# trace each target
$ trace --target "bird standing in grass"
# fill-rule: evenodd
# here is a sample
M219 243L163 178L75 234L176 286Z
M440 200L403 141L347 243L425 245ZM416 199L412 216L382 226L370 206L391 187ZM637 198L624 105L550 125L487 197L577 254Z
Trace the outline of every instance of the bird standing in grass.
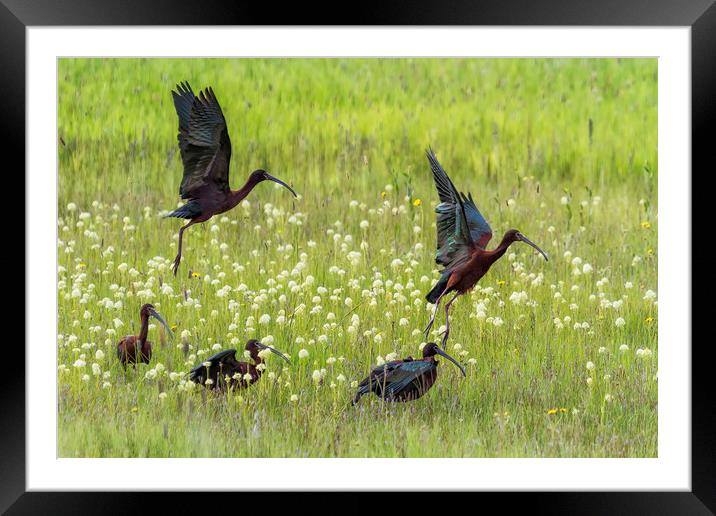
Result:
M443 349L449 336L449 308L456 298L472 289L498 259L502 257L512 243L520 241L533 247L548 259L544 251L517 230L511 229L507 231L499 245L495 249L487 251L486 247L492 236L491 228L476 206L471 195L458 192L430 148L427 154L441 203L436 206L437 220L437 244L436 263L444 266L440 279L426 296L427 301L435 304L432 316L424 332L426 337L433 326L438 307L443 297L452 292L456 293L445 305L446 328L442 340Z
M254 363L236 361L236 349L223 350L210 357L192 369L189 374L189 379L196 383L205 385L212 389L224 389L228 387L239 388L245 388L259 380L264 368L264 360L259 353L263 350L268 350L290 363L289 359L281 352L254 339L250 339L245 347Z
M147 340L149 321L150 316L158 320L166 329L171 337L172 333L168 325L151 304L144 304L140 310L140 314L141 324L139 336L126 336L118 343L117 350L117 354L120 361L125 368L129 364L134 366L138 363L149 363L152 355L152 349L151 342Z
M367 378L360 383L352 404L355 405L363 395L372 392L387 401L410 401L419 398L432 387L437 377L437 367L439 363L435 360L436 355L443 356L455 364L460 370L463 376L466 376L464 368L453 358L441 349L434 343L427 343L423 349L423 358L415 360L411 357L386 363L373 369Z
M235 191L230 189L229 180L229 167L231 156L231 143L223 113L211 86L196 96L187 82L177 85L177 91L171 91L179 121L178 141L184 169L180 190L181 197L189 202L165 216L188 219L188 223L179 229L178 252L172 267L175 276L181 260L183 232L191 226L206 221L215 215L231 210L247 196L258 183L267 180L273 181L285 187L296 196L295 191L285 183L262 169L253 171L243 187Z

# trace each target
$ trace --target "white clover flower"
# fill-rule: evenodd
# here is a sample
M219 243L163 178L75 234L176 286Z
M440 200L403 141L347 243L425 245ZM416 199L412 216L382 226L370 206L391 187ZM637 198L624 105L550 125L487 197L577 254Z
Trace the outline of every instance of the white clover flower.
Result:
M274 337L271 335L267 335L262 338L261 339L261 343L265 345L272 345L274 342Z
M166 392L163 392L159 393L158 398L161 400L163 400L167 397L167 393Z
M369 222L366 220L362 220L359 225L361 229L367 229L369 226Z
M604 398L605 402L610 403L613 399L612 395L608 393L604 395Z
M624 344L622 344L621 346L620 344L619 351L621 352L625 352L629 350L629 349L628 345Z
M656 294L655 292L651 290L647 290L643 298L645 300L652 300L656 298Z
M589 376L586 380L587 385L590 385L591 386L593 382L593 379L590 377Z
M95 358L98 360L103 360L105 356L105 354L102 350L98 349L95 354Z
M298 352L298 356L300 359L304 359L309 357L309 353L306 349L302 349Z
M346 378L343 374L339 374L336 378L337 381L342 383L346 382L347 379Z
M270 315L268 314L263 314L259 319L259 324L263 325L267 325L270 323L271 319Z
M293 393L290 397L290 401L295 403L296 402L299 400L298 395L294 394Z
M79 359L73 363L73 366L76 368L81 368L85 366L86 364L85 360Z
M586 365L586 368L589 370L593 370L595 368L595 364L593 362L589 361L588 361Z
M106 381L102 383L102 389L107 389L111 387L111 383Z
M213 385L214 383L214 381L210 378L209 378L204 382L206 386L207 385ZM189 383L194 383L192 382L186 382Z
M582 272L585 274L589 274L593 271L593 267L589 263L585 263L582 268Z
M624 319L621 317L620 317L615 320L615 326L619 327L623 327L626 323Z
M312 380L315 382L319 382L321 379L322 378L321 373L319 370L314 370L312 374Z
M92 366L92 371L93 375L98 376L101 372L101 368L99 364L95 363L93 363Z
M569 198L566 196L562 196L560 200L561 204L563 205L567 205L569 202Z
M628 281L626 283L625 281L624 287L625 289L629 289L633 288L633 283Z

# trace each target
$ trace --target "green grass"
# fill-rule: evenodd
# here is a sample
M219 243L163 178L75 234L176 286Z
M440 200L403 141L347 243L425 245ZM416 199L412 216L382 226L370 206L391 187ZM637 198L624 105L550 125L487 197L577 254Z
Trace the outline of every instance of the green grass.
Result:
M58 373L59 455L69 457L645 457L657 456L657 307L649 291L657 292L657 62L652 59L343 59L339 60L229 59L62 59L59 64L59 176ZM370 395L349 409L355 383L388 353L417 356L430 311L423 298L436 278L434 210L437 196L424 152L430 144L458 188L470 192L495 231L494 247L505 230L516 226L550 255L548 263L527 246L516 243L472 292L453 303L448 351L467 365L467 379L442 359L436 386L415 403L389 405ZM233 147L231 186L238 189L252 169L264 168L290 183L302 195L296 201L285 189L262 183L248 198L248 203L185 232L184 257L176 279L169 270L181 221L160 216L176 206L182 169L176 143L177 121L169 92L176 82L187 79L197 89L212 84L226 116ZM274 346L292 356L292 367L270 358L267 376L249 390L220 395L186 387L182 374L211 354L213 345L242 348L247 338L270 336ZM123 373L114 352L121 336L138 332L138 310L143 302L151 302L176 330L173 342L152 326L149 337L156 350L151 364ZM512 302L513 292L526 292L527 300ZM313 381L314 370L324 370L321 382ZM445 321L440 310L435 333Z

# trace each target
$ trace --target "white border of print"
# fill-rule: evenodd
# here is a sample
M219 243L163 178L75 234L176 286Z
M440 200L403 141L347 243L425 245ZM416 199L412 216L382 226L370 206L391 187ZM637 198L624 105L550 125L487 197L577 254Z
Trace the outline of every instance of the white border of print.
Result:
M382 476L375 471L396 461L412 470L430 470L430 488L476 490L691 490L691 396L690 259L684 260L683 249L690 249L690 191L691 161L690 28L491 28L216 28L100 28L28 27L27 32L27 192L27 255L29 262L27 309L27 490L131 490L384 489L418 489L411 476ZM659 57L659 180L659 371L658 458L634 459L85 459L57 458L56 355L46 352L56 344L56 286L57 155L56 124L57 58L65 56L187 57L192 56L279 56L324 57L343 56L546 57ZM682 242L678 250L667 245L671 242Z

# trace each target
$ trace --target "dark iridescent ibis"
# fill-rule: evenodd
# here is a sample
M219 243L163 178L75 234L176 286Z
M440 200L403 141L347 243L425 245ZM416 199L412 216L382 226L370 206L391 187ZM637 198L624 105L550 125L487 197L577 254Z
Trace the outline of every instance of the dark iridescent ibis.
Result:
M254 363L243 362L236 359L236 349L223 350L210 357L190 371L189 378L193 382L204 385L212 389L239 388L245 388L259 380L263 371L264 359L259 355L260 351L266 349L279 356L290 364L289 359L281 352L256 340L252 339L247 342L245 347ZM207 385L207 379L211 381Z
M435 359L436 355L442 356L454 363L460 370L465 377L466 375L464 368L453 358L441 349L434 343L427 343L423 349L423 358L415 360L410 357L400 360L388 362L373 369L367 378L360 383L355 397L351 404L355 405L363 395L372 392L387 401L410 401L419 398L432 387L437 377L437 367L440 363Z
M267 180L273 181L285 187L296 196L295 191L288 185L262 169L252 172L243 187L235 191L230 189L229 180L229 167L231 156L231 144L225 120L221 108L211 87L195 95L187 82L177 85L177 91L171 91L179 121L178 141L184 170L180 190L181 198L187 200L185 204L165 216L188 219L188 223L179 229L178 252L172 267L175 275L181 260L183 234L186 229L195 224L206 221L215 215L229 211L242 201L260 182Z
M507 231L499 245L493 250L485 249L492 236L491 228L476 206L471 195L458 192L450 179L437 160L433 151L429 148L427 155L441 202L436 206L437 220L437 244L436 263L444 266L440 279L425 298L435 305L431 318L425 330L426 337L434 323L438 307L443 297L452 292L456 294L445 304L446 329L441 343L444 349L449 333L449 308L456 298L472 289L498 259L502 257L513 242L523 242L533 247L548 259L544 251L517 230L511 229Z
M147 340L149 321L150 316L158 320L166 329L171 337L172 333L168 325L151 304L144 304L140 310L140 314L141 324L139 336L126 336L118 343L117 352L118 358L125 368L127 364L135 365L138 363L150 363L152 352L151 342Z

